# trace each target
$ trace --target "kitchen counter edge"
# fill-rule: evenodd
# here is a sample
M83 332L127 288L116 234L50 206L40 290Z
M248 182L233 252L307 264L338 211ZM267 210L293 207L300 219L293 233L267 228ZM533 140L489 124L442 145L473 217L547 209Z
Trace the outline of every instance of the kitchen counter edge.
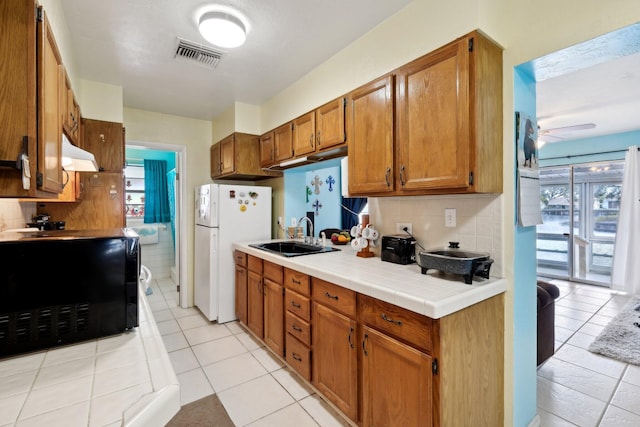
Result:
M470 285L463 283L461 278L440 274L434 271L427 275L420 274L420 268L417 264L401 265L381 261L380 257L365 258L357 257L356 252L348 245L340 247L341 251L293 257L286 257L248 246L259 242L234 242L232 247L243 252L303 273L321 279L435 319L443 317L505 292L506 288L506 280L501 278L477 279Z

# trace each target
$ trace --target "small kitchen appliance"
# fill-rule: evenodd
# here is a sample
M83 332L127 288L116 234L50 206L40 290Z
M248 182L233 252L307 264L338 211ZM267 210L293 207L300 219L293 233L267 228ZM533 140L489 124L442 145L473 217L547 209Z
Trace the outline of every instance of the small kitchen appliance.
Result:
M489 278L490 268L493 262L488 253L467 251L459 248L458 242L450 242L450 247L442 249L433 249L419 252L419 264L422 274L426 274L429 269L434 269L442 272L460 275L463 277L466 284L472 284L473 276L478 276L487 279Z
M382 239L381 260L398 264L408 264L416 262L415 250L416 240L411 236L398 234L396 235L391 235L383 236Z

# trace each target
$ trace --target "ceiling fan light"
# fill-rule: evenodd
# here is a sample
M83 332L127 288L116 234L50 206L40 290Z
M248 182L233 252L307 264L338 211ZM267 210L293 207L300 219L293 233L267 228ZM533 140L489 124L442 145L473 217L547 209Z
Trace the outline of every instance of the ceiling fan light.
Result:
M199 20L199 30L201 34L206 40L215 45L226 48L234 48L243 44L246 39L246 30L244 25L241 20L234 16L224 12L215 11L204 13Z

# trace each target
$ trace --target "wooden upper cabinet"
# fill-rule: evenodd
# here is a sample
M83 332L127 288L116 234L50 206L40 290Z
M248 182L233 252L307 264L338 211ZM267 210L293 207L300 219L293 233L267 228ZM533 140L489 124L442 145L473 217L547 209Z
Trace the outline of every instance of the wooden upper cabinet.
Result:
M36 195L37 144L36 87L36 30L35 1L22 0L0 1L0 26L3 30L0 39L0 54L2 65L0 69L0 79L2 87L2 102L0 102L0 159L6 167L0 167L0 197L32 197ZM23 184L22 170L15 167L17 161L25 150L29 157L31 178L26 177L28 190Z
M233 133L212 146L210 150L211 162L211 175L212 179L223 179L256 180L282 175L276 171L266 171L262 169L260 147L260 136L241 133Z
M274 159L276 163L290 159L293 155L293 129L292 123L287 123L273 130L275 155Z
M38 59L37 63L38 83L38 167L37 186L44 191L54 193L61 193L63 189L61 157L62 131L62 117L60 105L60 96L63 86L62 61L50 24L43 9L39 8L39 18L37 28L37 45Z
M348 95L347 106L347 128L349 179L349 193L355 195L378 193L391 193L394 189L394 75L387 75L355 90Z
M82 119L83 127L81 148L85 149L94 155L100 171L111 172L122 172L124 165L124 129L122 123L101 121L100 120Z
M260 137L260 165L263 167L267 167L273 165L275 160L274 145L274 132L270 131Z
M345 143L346 139L345 119L346 97L341 97L326 104L318 108L315 112L316 138L316 150L319 151Z
M311 112L297 118L293 122L293 156L295 157L314 152L316 148L315 139L315 112Z
M63 87L61 93L61 105L62 123L63 131L71 142L75 145L79 145L80 125L80 118L79 107L72 89L71 84L66 69L62 65L63 77Z

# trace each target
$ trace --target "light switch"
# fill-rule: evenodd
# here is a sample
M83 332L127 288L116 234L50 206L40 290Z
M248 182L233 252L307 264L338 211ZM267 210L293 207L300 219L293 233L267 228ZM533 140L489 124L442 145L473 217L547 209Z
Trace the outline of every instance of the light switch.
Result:
M445 211L445 227L456 227L456 209L454 208L446 208Z

